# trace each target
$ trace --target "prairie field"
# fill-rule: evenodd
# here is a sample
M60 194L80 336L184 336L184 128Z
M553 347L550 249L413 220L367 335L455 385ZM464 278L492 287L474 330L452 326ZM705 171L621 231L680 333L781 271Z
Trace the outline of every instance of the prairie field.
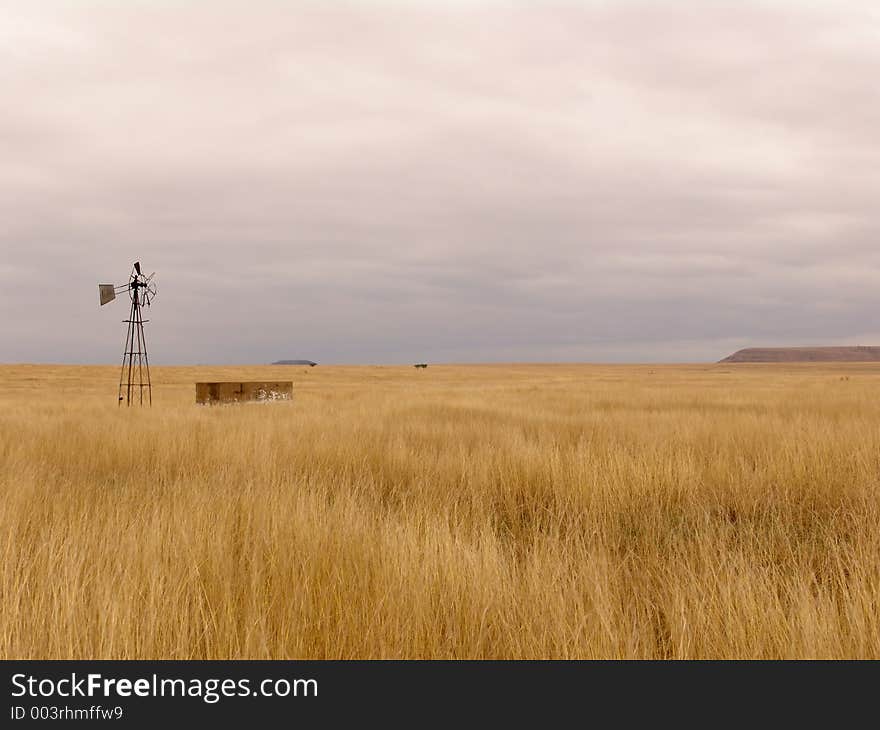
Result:
M155 367L152 409L116 406L117 366L0 365L0 658L880 658L880 365L722 365L672 366L513 365L402 367ZM194 405L195 380L294 380L294 402L207 407Z

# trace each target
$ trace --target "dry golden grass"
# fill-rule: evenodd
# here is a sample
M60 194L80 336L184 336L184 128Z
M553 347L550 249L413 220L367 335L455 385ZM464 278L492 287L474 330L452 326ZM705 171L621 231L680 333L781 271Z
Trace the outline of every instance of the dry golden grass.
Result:
M637 658L880 657L880 365L615 367L539 366L244 368L155 368L156 397L152 411L115 407L116 367L2 366L0 378L0 658ZM202 379L277 379L295 379L296 402L222 407L195 407L193 382Z

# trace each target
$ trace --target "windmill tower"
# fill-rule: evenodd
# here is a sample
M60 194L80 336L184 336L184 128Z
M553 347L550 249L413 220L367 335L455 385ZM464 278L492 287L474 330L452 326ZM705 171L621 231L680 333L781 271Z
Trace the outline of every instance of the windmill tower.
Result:
M144 320L142 316L142 305L150 306L152 298L156 296L156 287L152 282L155 272L146 278L142 273L139 262L135 262L127 284L117 286L112 284L99 284L99 297L101 306L113 301L117 295L128 292L131 302L129 319L122 321L128 325L118 391L118 403L125 401L127 406L134 404L143 405L151 405L152 401L151 385L148 357L143 325L150 320Z

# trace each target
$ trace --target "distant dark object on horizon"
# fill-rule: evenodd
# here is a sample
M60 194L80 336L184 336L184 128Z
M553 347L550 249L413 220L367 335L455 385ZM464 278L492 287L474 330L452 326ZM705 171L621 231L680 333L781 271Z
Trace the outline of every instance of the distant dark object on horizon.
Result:
M313 367L318 364L314 362L309 360L278 360L270 364L275 365L305 365Z
M802 347L780 348L748 348L740 350L718 362L721 363L786 363L809 362L880 362L880 347L872 346L843 346L841 347Z
M418 363L413 366L416 368L421 368L423 369L428 367L429 366L425 363Z

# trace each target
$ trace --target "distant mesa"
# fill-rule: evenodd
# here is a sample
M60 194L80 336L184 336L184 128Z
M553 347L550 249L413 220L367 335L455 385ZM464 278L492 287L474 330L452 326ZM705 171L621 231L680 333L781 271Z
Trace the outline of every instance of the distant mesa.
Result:
M317 365L317 363L309 360L299 359L286 359L273 362L272 365L304 365L308 366L313 367Z
M423 369L428 367L427 363L418 363L413 365L416 368Z
M844 346L842 347L801 347L779 348L748 348L740 350L718 362L721 363L785 363L808 362L875 362L880 361L880 347L870 346Z

